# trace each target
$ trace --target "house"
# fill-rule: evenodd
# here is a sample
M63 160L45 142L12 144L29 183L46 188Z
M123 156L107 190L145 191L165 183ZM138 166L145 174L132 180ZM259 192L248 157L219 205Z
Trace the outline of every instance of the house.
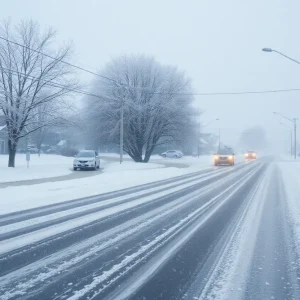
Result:
M0 154L7 154L8 152L8 139L6 126L5 117L1 115L0 116Z
M218 137L215 135L211 133L201 133L199 139L199 154L212 154L215 150L217 146L218 141Z

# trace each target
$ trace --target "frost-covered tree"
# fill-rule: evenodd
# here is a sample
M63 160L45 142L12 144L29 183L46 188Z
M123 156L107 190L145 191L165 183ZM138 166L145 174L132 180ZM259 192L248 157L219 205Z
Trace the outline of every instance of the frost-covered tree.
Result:
M54 122L59 116L50 109L47 113L47 117L38 120L42 107L54 107L46 104L56 101L57 103L70 93L75 86L73 81L70 77L71 70L69 66L60 62L69 58L71 49L69 45L61 48L56 51L51 51L51 44L54 40L55 36L55 32L51 29L42 33L38 24L32 21L21 22L18 26L13 26L8 20L0 25L0 35L5 38L0 40L0 109L4 114L8 133L9 167L15 167L15 156L18 143L20 139ZM50 54L54 59L42 54L44 54Z
M86 101L87 123L90 135L102 143L112 143L119 144L120 136L120 111L122 100L124 105L124 150L137 162L148 162L152 153L156 146L167 143L184 141L194 112L191 105L193 100L190 83L184 74L173 67L160 65L154 58L141 55L125 56L115 59L108 64L102 73L113 80L98 79L94 82L92 93L100 97L89 97Z
M41 148L45 138L49 131L59 129L63 127L67 128L76 124L73 120L73 109L72 105L62 99L56 99L57 101L44 102L39 105L33 110L32 115L32 119L30 123L27 123L27 127L28 131L33 132L30 134L30 138L34 143L38 149L38 153L40 156Z

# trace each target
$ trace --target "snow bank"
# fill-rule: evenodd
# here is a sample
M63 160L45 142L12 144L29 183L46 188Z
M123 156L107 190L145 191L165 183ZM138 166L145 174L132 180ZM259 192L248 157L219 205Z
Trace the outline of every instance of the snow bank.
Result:
M16 154L16 168L7 168L8 159L8 155L0 155L0 183L18 181L38 179L45 178L49 178L71 174L72 170L72 166L73 158L56 155L41 155L40 157L36 154L32 154L29 166L27 170L26 154Z
M105 174L106 173L111 172L122 172L132 170L138 170L155 169L160 168L165 166L161 164L149 163L137 163L129 161L124 161L121 165L119 162L115 162L107 164L104 169Z
M151 163L135 163L131 161L125 161L121 166L118 162L108 163L104 164L104 172L97 175L70 180L51 182L26 186L21 186L9 187L0 189L0 214L4 214L13 212L75 199L92 196L152 182L206 169L214 168L211 155L198 158L190 157L185 157L181 159L164 159L157 157L151 160ZM61 160L61 165L67 169L72 162L72 158L66 158L57 156L58 160L55 161L59 167L59 160ZM49 175L51 171L47 170L56 167L50 165L42 164L40 160L40 165L36 164L36 169L45 170L45 175ZM241 159L237 157L235 162L240 163ZM35 172L41 177L42 172ZM49 156L49 164L53 160ZM36 160L38 163L39 159L37 156ZM23 172L27 171L26 166ZM5 168L5 175L8 168ZM70 159L70 164L66 162ZM45 156L40 159L48 158ZM181 169L180 164L184 165ZM1 180L5 178L2 175Z
M122 170L118 171L116 164L112 164L108 169L107 173L99 173L98 175L65 181L59 181L27 186L19 186L0 189L0 214L3 214L36 207L65 201L85 197L92 196L103 193L143 184L176 176L182 175L182 169L174 168L163 168L158 165L159 169L153 169L153 164L149 165L152 169L147 168L147 164L138 164L129 162L121 166ZM135 170L134 165L138 168L145 165L146 169Z
M277 163L278 167L280 168L284 187L286 195L286 199L287 203L289 216L293 229L295 243L300 256L300 200L299 202L300 196L300 161L287 161L285 162L281 162Z

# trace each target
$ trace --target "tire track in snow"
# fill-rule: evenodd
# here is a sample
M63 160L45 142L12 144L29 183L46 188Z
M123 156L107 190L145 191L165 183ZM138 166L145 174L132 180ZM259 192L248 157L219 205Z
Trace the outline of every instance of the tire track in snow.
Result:
M11 283L15 282L14 286L19 288L19 293L21 293L22 287L24 288L35 289L38 281L41 285L40 279L46 280L48 285L49 284L48 280L53 280L53 274L49 277L45 276L37 277L39 280L34 282L34 277L31 278L32 272L38 270L38 264L43 265L51 256L53 260L49 263L54 265L48 271L54 271L60 264L68 269L66 273L74 271L74 265L77 265L78 268L85 267L85 262L91 259L92 255L98 255L100 251L114 249L114 246L121 241L127 242L128 252L133 251L132 254L137 253L130 246L129 239L130 241L129 232L133 236L138 233L138 240L143 241L143 233L147 232L148 226L150 229L150 224L154 224L153 240L159 237L162 237L160 246L153 251L154 254L164 248L165 243L171 242L172 239L168 239L168 237L163 235L163 231L167 230L171 228L175 229L176 224L167 222L168 209L170 216L175 216L175 211L184 218L189 211L190 214L192 209L196 206L189 206L189 209L184 210L185 204L194 204L201 199L201 193L211 192L212 193L210 197L202 199L203 203L207 202L215 195L228 186L234 185L238 178L250 171L258 168L259 164L253 164L241 169L237 168L229 172L224 172L219 181L217 190L214 185L216 178L210 178L212 179L210 183L206 182L202 185L196 185L188 189L179 188L177 192L163 197L163 201L160 197L156 202L152 202L150 206L136 207L134 206L132 210L128 209L124 209L124 214L116 214L114 219L107 227L101 226L101 230L96 229L91 223L86 226L90 228L91 233L90 237L86 233L84 226L80 226L76 232L82 236L79 240L76 236L71 239L72 243L66 243L63 247L53 249L53 254L43 252L43 249L53 247L52 241L56 239L58 244L63 240L63 235L73 234L71 233L74 231L61 233L56 236L52 236L47 240L42 241L44 248L38 248L38 245L30 244L25 251L28 251L28 257L32 256L31 261L25 263L26 266L18 270L23 265L17 263L15 267L10 269L9 273L1 278L6 283L8 279ZM81 255L83 261L82 265L79 261L80 256L76 256L79 252L83 255L84 253L88 254L86 247L82 249L76 247L80 245L83 246L90 239L91 239L90 247L91 251L84 259ZM128 214L128 227L121 231L116 231L117 227L120 230L122 225L127 223L122 219L125 214ZM8 262L8 264L16 260L16 253L10 252L11 258ZM20 255L18 259L22 260L26 260L26 255L22 252L25 249L21 249ZM99 242L102 241L102 246L107 245L102 250L95 246ZM25 282L20 279L27 274L28 276ZM22 285L18 287L16 278L19 278L19 283ZM59 273L55 273L56 278L60 278ZM47 267L45 266L44 274L47 274ZM165 223L165 227L161 227L164 219ZM69 268L68 266L62 264L70 262ZM179 234L179 228L176 232L175 237ZM144 246L148 245L149 241L146 240ZM2 265L0 261L0 270L3 271ZM66 247L71 245L73 244L67 251ZM16 297L21 296L17 291ZM134 231L135 227L140 230ZM193 198L192 194L195 194L195 198ZM109 240L110 238L110 243L105 243ZM11 272L15 268L16 272ZM110 234L104 235L110 231ZM115 239L117 236L119 241ZM16 275L20 272L20 276ZM0 282L0 286L4 286ZM82 274L81 270L78 271ZM129 226L130 222L132 226ZM129 234L126 236L126 232ZM101 235L103 239L101 241ZM7 299L11 299L9 296ZM40 274L36 273L37 276Z

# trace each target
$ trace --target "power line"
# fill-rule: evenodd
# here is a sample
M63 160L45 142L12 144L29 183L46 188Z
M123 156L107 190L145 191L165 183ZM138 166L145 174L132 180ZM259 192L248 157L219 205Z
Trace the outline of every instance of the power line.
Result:
M150 92L150 94L168 95L191 96L214 96L233 95L237 95L260 94L277 93L294 92L299 92L300 88L294 88L292 89L285 89L271 90L255 91L233 92L223 92L199 93L179 93L157 92ZM98 98L105 99L114 100L113 98L109 98L104 96L91 93L90 92L73 88L68 88L64 85L54 82L48 82L44 85L57 88L61 88L66 90L72 92L79 94ZM30 75L14 70L6 68L1 68L3 69L13 73L13 75L17 76L18 75L25 76L31 79L38 80L40 79L36 77L31 75Z
M183 93L153 92L149 92L150 94L161 95L166 95L199 96L217 96L236 95L259 94L278 93L289 92L293 92L300 91L300 88L296 88L292 89L283 89L273 90L253 91L231 92L222 92L200 93ZM63 63L67 65L88 73L110 81L128 88L138 90L146 90L150 88L137 87L133 87L121 82L119 82L114 79L94 72L81 67L71 63L56 58L50 55L29 47L8 39L4 37L0 36L0 40L1 39L9 43L11 43L23 48L25 48L42 55L59 62ZM79 91L78 93L91 96L95 96L88 92L83 91ZM97 97L103 97L101 96L96 96Z
M122 84L123 83L118 83L117 81L113 79L99 74L86 69L68 62L56 58L48 54L44 53L40 51L29 47L21 44L17 42L10 40L1 36L0 35L0 39L4 40L5 41L16 45L29 50L47 57L53 59L53 60L61 62L67 65L86 72L91 74L102 78L113 82L118 84Z
M236 95L259 94L278 93L287 92L291 92L300 91L300 88L295 88L293 89L286 89L272 90L254 91L232 92L222 92L200 93L189 93L155 92L150 92L150 94L161 95L198 96L215 96ZM75 68L86 72L121 85L126 86L131 89L140 90L145 90L150 88L134 87L130 86L127 84L121 82L117 82L117 81L113 79L99 74L88 70L79 66L70 63L56 58L52 56L31 48L29 47L0 36L0 39L24 48L25 48L42 55L70 66ZM104 97L99 95L95 95L85 91L76 90L71 88L70 91L85 95L97 97ZM12 72L13 72L27 76L26 74L13 70L5 68L2 68ZM46 84L54 87L58 87L62 88L62 86L56 86L52 84ZM33 80L38 78L31 76Z
M86 91L81 90L74 88L69 88L64 85L54 82L46 82L48 83L44 83L44 85L52 87L59 88L63 89L67 91L72 92L79 94L93 97L110 100L118 100L116 99L104 97L100 95L93 94ZM5 68L1 68L3 69L12 72L12 75L17 76L21 75L21 76L30 78L32 80L40 80L37 77L20 72L11 69ZM47 80L43 80L41 81L45 81Z

